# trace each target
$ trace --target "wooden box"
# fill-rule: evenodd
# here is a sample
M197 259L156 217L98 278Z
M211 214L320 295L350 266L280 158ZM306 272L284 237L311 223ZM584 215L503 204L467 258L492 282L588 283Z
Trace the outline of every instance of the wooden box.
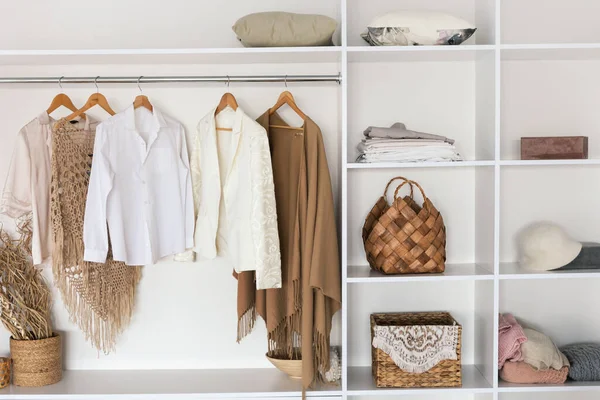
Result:
M561 159L588 159L588 137L582 136L564 136L562 137L525 137L521 138L521 160L538 160Z

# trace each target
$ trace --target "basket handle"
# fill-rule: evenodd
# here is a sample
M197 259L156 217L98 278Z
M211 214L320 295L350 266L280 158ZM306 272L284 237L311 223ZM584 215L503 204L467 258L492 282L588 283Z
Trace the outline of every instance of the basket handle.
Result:
M409 180L408 180L404 182L403 182L397 186L397 187L394 192L394 201L397 199L398 195L399 192L401 188L408 184L410 188L410 197L412 198L414 195L413 182Z
M411 185L411 199L413 196L413 185L417 186L421 193L424 201L428 198L427 197L424 192L423 188L416 182L414 181L408 180L397 187L394 193L394 199L396 199L398 195L399 190L407 183Z
M408 183L410 184L411 192L411 197L413 194L413 187L411 181L406 178L399 176L392 178L388 183L385 188L383 196L385 198L387 198L387 192L390 186L395 180L399 180L399 179L404 181L405 182L401 183L399 187L403 186L404 184ZM398 190L397 188L396 191Z

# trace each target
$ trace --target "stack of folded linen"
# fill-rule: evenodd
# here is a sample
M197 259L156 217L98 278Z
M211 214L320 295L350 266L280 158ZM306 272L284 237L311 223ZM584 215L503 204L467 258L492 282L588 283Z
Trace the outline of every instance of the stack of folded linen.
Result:
M564 354L560 351L549 337L533 329L523 328L511 314L499 314L499 351L498 366L500 370L500 377L507 382L523 384L560 384L565 382L569 373L570 362Z
M365 137L357 147L359 153L358 162L435 162L462 161L462 158L454 146L454 140L442 136L408 130L403 123L395 123L390 128L372 127L367 128L364 132Z

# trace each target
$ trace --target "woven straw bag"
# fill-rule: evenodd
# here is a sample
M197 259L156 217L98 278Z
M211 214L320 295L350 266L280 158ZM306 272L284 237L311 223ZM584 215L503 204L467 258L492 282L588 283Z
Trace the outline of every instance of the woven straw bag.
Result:
M445 250L446 238L446 231L442 216L425 194L422 188L418 183L402 177L395 177L389 181L382 196L377 202L366 218L362 234L367 260L372 268L385 274L438 273L444 272L446 256ZM404 181L395 189L393 205L387 203L387 192L390 186L396 179ZM419 206L414 199L413 186L420 190L424 200L423 205ZM410 186L410 195L403 197L398 197L399 190L406 185Z

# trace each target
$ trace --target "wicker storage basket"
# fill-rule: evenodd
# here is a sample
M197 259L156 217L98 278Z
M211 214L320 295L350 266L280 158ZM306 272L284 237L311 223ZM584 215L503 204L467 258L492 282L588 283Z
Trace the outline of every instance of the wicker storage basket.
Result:
M11 359L9 358L4 357L0 357L0 388L4 388L8 386L10 384L11 368Z
M433 204L427 197L419 184L402 177L395 177L387 184L383 195L377 202L365 220L362 234L365 251L371 268L386 274L439 273L444 272L446 256L445 248L446 242L446 231L442 216ZM387 191L393 181L398 179L403 181L395 190L393 203L390 207L387 201ZM413 186L417 187L422 194L424 201L421 207L413 200ZM406 185L410 186L410 196L398 197L399 190Z
M448 312L423 312L415 313L371 314L371 335L373 339L376 326L409 326L420 325L425 326L438 325L456 325L458 329L458 341L456 349L457 360L443 360L427 371L422 373L406 372L399 368L389 355L383 351L372 346L372 373L377 387L413 388L426 387L460 387L462 383L461 358L461 342L462 328Z
M13 383L18 386L35 387L49 385L59 382L62 378L62 349L61 338L58 334L49 338L37 340L18 340L10 339L10 345L11 355L13 362Z

